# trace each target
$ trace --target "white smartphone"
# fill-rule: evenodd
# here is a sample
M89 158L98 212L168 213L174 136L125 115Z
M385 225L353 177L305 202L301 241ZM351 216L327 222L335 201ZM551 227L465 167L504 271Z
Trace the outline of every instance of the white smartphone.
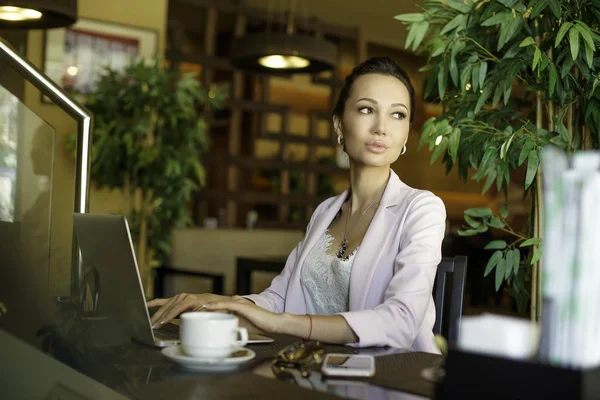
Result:
M366 377L373 376L375 373L375 361L372 355L337 354L332 353L326 355L324 362L321 369L323 374L330 376Z

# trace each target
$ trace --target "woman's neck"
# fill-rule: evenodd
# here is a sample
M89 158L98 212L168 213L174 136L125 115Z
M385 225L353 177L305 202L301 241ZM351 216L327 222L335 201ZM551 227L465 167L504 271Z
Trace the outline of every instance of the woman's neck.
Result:
M376 203L380 200L389 179L390 173L390 169L388 165L387 167L355 168L351 167L350 172L352 212L361 212L372 203Z

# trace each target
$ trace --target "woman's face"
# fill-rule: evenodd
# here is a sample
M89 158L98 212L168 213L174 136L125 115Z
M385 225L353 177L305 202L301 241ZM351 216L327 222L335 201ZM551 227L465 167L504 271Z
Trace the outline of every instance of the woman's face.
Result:
M361 75L355 80L349 97L346 102L342 120L334 116L334 126L338 135L343 134L345 149L352 162L365 166L378 167L390 165L397 160L407 140L409 132L410 106L410 96L405 84L393 76L374 74Z

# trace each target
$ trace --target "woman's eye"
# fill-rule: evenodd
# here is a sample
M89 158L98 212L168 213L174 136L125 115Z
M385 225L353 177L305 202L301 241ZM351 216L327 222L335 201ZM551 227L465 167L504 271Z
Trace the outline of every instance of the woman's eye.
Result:
M402 119L406 118L406 114L402 112L394 112L393 115L394 118L402 120Z
M366 114L371 114L373 111L374 110L370 107L362 107L357 110L361 113Z

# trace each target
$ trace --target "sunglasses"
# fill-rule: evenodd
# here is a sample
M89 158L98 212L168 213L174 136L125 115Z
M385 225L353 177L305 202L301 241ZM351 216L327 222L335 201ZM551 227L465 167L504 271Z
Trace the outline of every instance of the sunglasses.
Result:
M290 378L289 369L298 370L303 377L308 377L311 370L317 369L322 364L325 354L325 350L318 341L310 341L308 342L300 342L289 345L280 351L273 361L272 365L272 369L275 375L280 378Z

